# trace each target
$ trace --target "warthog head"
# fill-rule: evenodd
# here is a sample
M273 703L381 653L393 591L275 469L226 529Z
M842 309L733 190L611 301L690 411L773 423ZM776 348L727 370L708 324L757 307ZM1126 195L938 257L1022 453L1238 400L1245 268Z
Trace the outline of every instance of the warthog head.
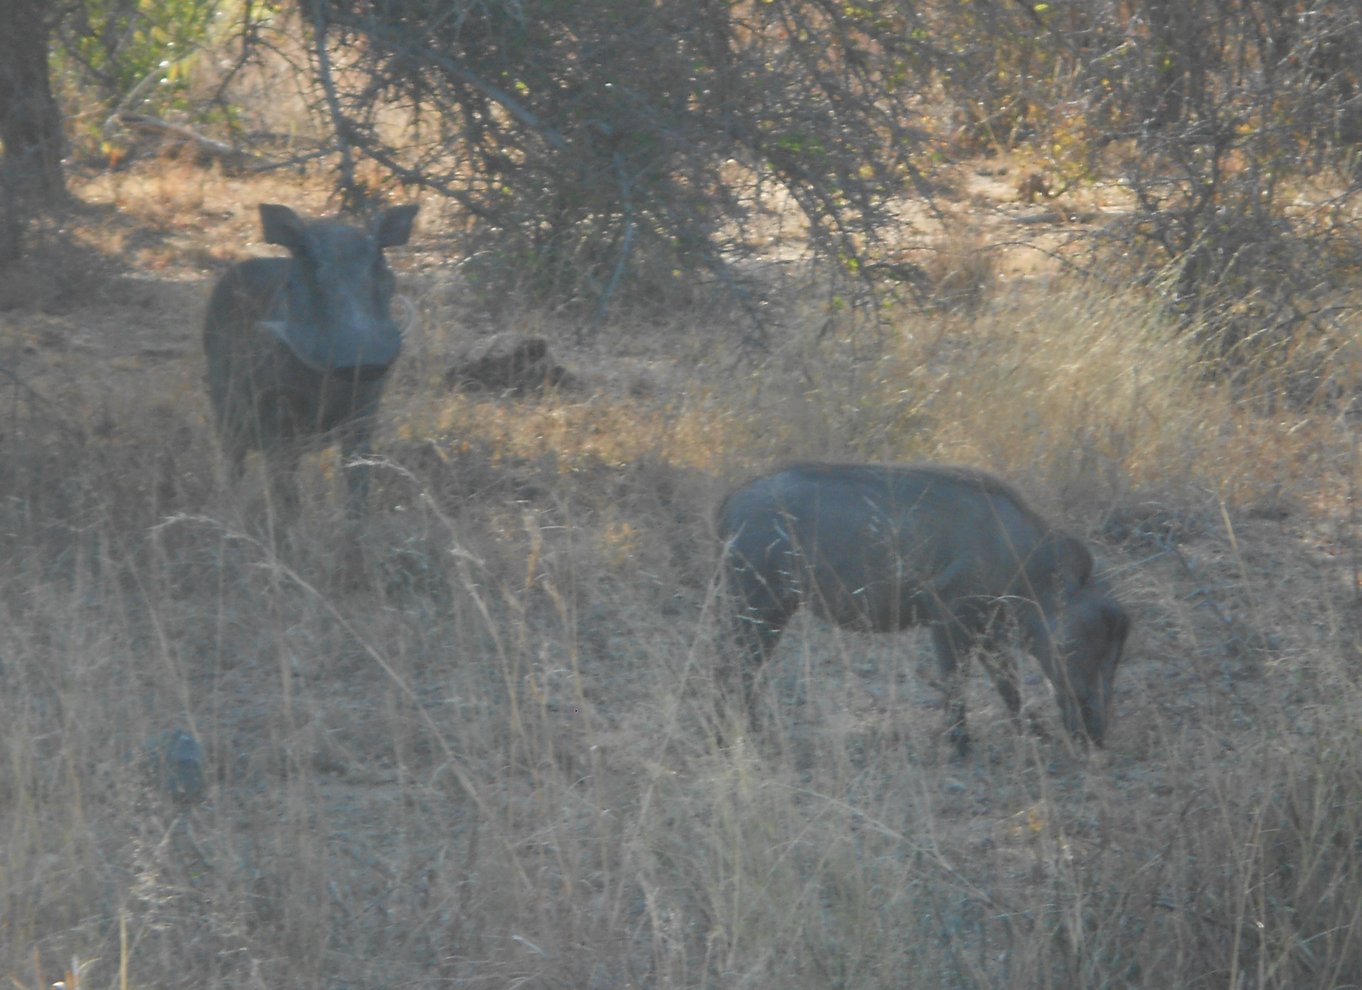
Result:
M261 203L260 210L266 242L286 247L293 255L288 280L260 324L284 343L300 361L316 371L343 373L350 369L364 369L373 375L387 369L398 356L404 329L391 316L395 280L383 257L383 249L407 242L416 210L414 205L387 210L378 216L367 231L336 221L304 221L289 207Z
M1067 731L1076 736L1085 736L1098 746L1103 745L1111 711L1114 679L1122 656L1129 627L1129 618L1123 607L1110 596L1100 581L1091 580L1082 587L1072 592L1057 616L1048 622L1049 648L1039 643L1033 649L1053 684L1063 723Z

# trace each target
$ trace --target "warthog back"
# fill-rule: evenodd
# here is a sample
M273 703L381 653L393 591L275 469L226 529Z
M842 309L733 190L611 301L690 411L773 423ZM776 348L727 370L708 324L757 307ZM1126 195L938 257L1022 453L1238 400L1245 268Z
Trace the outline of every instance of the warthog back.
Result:
M366 457L386 374L400 352L403 331L390 314L395 281L384 257L383 249L407 243L417 209L413 204L384 210L365 230L336 220L306 221L284 205L260 204L265 241L288 248L291 257L251 259L236 265L220 279L211 297L203 330L209 389L219 435L237 478L243 472L245 455L252 449L263 452L272 489L287 507L297 502L293 475L301 449L308 444L338 438L345 461ZM367 468L347 468L351 511L359 511L367 497Z
M1050 528L1008 484L980 471L935 465L803 464L758 478L733 491L719 508L718 529L724 544L724 573L733 611L732 635L744 655L743 690L749 710L755 718L757 672L774 649L789 618L803 605L842 627L883 633L919 624L929 626L947 692L947 732L963 753L968 744L962 681L971 653L980 651L1009 710L1016 715L1020 705L1015 659L1004 647L1009 630L1035 656L1054 687L1066 729L1102 744L1109 718L1112 684L1128 629L1127 615L1094 575L1092 557L1081 541Z

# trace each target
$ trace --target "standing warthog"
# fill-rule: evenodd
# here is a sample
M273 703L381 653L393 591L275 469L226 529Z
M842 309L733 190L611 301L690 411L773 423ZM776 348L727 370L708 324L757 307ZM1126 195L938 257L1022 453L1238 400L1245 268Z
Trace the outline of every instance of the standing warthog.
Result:
M386 374L400 351L403 331L390 314L395 279L384 258L383 249L407 243L418 206L410 205L386 209L364 230L336 220L306 221L284 205L260 204L265 241L288 248L292 258L257 258L234 265L219 281L209 302L204 331L209 387L218 433L232 463L233 477L240 478L249 449L262 451L271 487L286 508L297 504L295 473L301 449L310 441L338 438L345 461L366 457ZM358 513L367 498L367 467L354 465L347 468L350 511Z
M725 545L724 572L734 609L735 635L746 654L742 680L750 717L756 719L756 674L775 647L788 620L802 604L842 627L879 632L897 631L911 625L929 625L945 686L948 735L963 755L967 748L963 681L972 652L980 649L1003 700L1015 718L1020 706L1015 655L1003 648L1010 631L1038 661L1052 684L1067 731L1102 744L1108 723L1113 681L1129 626L1127 615L1092 572L1093 557L1079 540L1051 529L1006 483L985 473L951 466L795 465L749 482L730 494L719 509L718 528Z

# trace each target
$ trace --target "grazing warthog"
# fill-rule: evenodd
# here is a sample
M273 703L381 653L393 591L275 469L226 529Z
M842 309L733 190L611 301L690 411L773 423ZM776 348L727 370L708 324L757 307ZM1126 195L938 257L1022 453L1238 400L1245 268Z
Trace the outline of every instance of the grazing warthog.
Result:
M284 205L260 204L265 241L288 248L291 258L257 258L234 265L219 281L209 302L204 331L210 393L220 439L232 462L233 478L240 478L249 449L262 451L271 487L286 509L297 504L295 473L301 450L309 442L339 439L344 460L366 457L386 374L400 351L403 330L390 314L395 279L384 258L383 249L407 243L417 209L415 205L393 207L379 214L366 230L335 220L306 221ZM350 511L358 513L367 498L367 467L356 465L347 468Z
M911 625L929 625L945 687L948 736L963 755L967 748L963 681L972 652L980 650L1002 698L1015 718L1020 706L1015 655L1004 648L1010 635L1036 657L1054 688L1067 731L1101 745L1107 729L1113 681L1129 626L1128 616L1093 573L1093 557L1080 541L1050 528L1006 483L985 473L956 467L802 464L758 478L733 491L720 506L718 528L725 545L724 572L734 611L735 635L746 655L741 679L751 719L756 720L756 674L775 647L787 621L802 604L842 627L879 632L897 631Z

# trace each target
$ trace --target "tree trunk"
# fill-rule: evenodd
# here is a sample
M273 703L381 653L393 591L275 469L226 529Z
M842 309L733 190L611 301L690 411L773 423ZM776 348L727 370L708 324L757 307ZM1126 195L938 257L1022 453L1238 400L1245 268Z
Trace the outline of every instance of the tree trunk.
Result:
M61 113L50 89L48 51L51 5L40 0L0 0L0 80L0 140L4 146L3 166L0 171L0 208L6 215L0 219L0 228L14 230L22 218L10 214L27 212L30 203L52 204L64 199L66 191L62 166L64 140Z
M50 87L48 51L51 5L41 0L0 0L0 97L0 138L5 150L0 166L0 262L19 257L21 232L33 207L61 202L67 194L62 166L64 139L61 114Z

